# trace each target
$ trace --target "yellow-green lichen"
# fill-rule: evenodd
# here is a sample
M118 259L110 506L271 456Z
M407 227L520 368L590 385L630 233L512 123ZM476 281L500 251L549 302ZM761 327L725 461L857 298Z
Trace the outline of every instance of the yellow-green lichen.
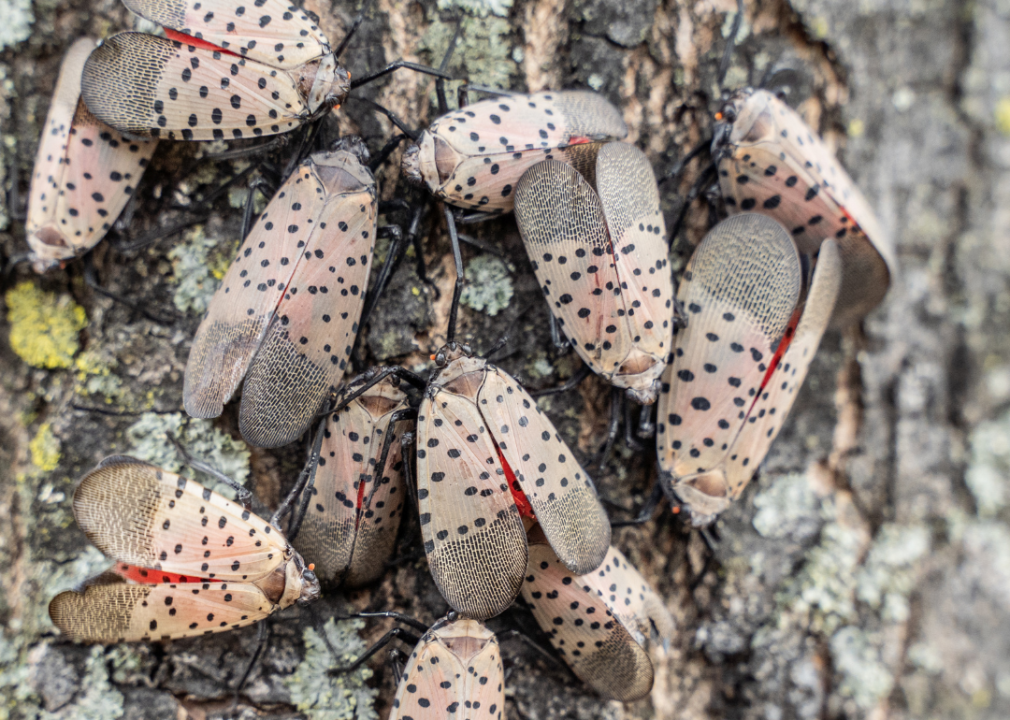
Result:
M331 674L327 671L337 662L323 640L313 628L305 628L303 635L306 650L304 658L293 674L285 677L283 681L291 696L292 703L311 720L377 720L378 716L373 706L378 690L364 684L373 675L371 670L364 666L351 673ZM367 649L357 633L365 624L360 620L349 620L336 623L332 617L324 624L324 630L341 663L353 661Z
M997 102L995 110L995 121L997 130L1002 134L1006 136L1010 136L1010 97L1003 97Z
M8 291L5 297L7 305L11 347L25 362L32 366L50 369L68 368L79 348L79 333L87 324L86 312L67 295L43 291L30 281L25 281Z
M497 88L509 89L513 76L518 75L518 67L513 58L512 29L507 19L493 15L486 17L476 17L462 12L459 16L462 27L450 67L453 72L463 71L469 78L479 78L481 85ZM446 22L436 19L429 27L421 41L421 48L427 52L430 64L439 65L456 30L456 22ZM460 83L449 82L446 90L453 95ZM433 91L431 98L433 103L435 98Z
M38 430L35 435L29 443L29 448L33 464L43 473L50 473L58 467L61 455L60 440L52 433L51 423L44 423Z
M484 312L490 316L494 316L507 307L513 294L513 287L508 268L500 258L488 255L481 255L470 262L465 270L467 284L464 288L460 300L462 304L475 310Z
M74 361L74 367L76 371L76 392L84 395L100 397L108 404L123 402L127 394L120 378L111 372L118 364L117 358L111 356L106 357L100 349L88 349L81 353Z

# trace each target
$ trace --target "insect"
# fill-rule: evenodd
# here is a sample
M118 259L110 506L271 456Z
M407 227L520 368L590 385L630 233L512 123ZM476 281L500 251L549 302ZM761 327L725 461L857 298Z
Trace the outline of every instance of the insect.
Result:
M526 581L522 589L522 596L540 626L548 635L553 646L579 678L603 697L628 702L645 698L653 688L654 668L646 648L650 642L659 642L667 651L675 630L674 621L661 599L641 575L616 548L611 547L598 570L583 575L573 574L560 560L535 528L530 532L530 550Z
M417 621L397 613L381 613L361 613L359 617L378 616L394 617L415 627L423 633L419 639L399 627L393 629L371 648L347 667L339 668L334 672L347 672L355 669L395 637L410 638L416 646L404 665L388 720L425 720L429 718L465 718L487 720L501 720L504 716L504 674L499 643L494 633L477 620L462 618L452 613L428 628Z
M749 213L733 216L716 226L698 246L683 275L678 296L687 311L689 324L678 332L658 405L657 440L661 484L672 502L683 503L691 512L694 525L706 525L738 497L759 466L786 419L828 323L843 283L841 254L834 238L821 243L811 284L802 301L803 279L800 257L789 233L768 216Z
M417 185L425 184L434 196L454 206L489 213L504 213L512 210L515 188L524 171L538 162L552 158L579 166L585 157L594 157L585 145L626 137L627 129L617 109L598 94L585 91L562 91L528 94L506 94L462 107L452 112L446 111L407 148L402 161L405 178Z
M31 184L26 229L34 269L41 273L89 250L103 238L130 198L158 143L130 140L95 118L81 101L81 68L96 42L91 38L81 38L74 43L64 58L36 158Z
M585 174L558 160L547 160L530 167L519 180L515 194L516 220L538 280L553 313L585 364L640 403L650 404L656 401L673 334L673 289L663 215L660 210L658 188L647 157L632 145L617 142L591 146L599 152Z
M83 478L75 492L73 504L75 519L91 541L117 564L112 569L88 581L83 588L61 593L50 604L49 611L54 624L73 640L87 642L115 642L171 639L214 633L249 625L295 603L306 604L319 597L319 581L274 526L233 502L191 480L130 457L111 456Z
M90 55L83 69L83 97L90 110L105 122L132 136L185 140L219 140L258 137L288 132L340 105L351 89L401 67L444 76L438 71L398 60L380 71L352 83L348 72L336 60L351 34L335 52L317 24L317 18L284 0L256 0L251 5L235 0L207 3L196 0L123 0L130 10L165 27L166 38L131 31L112 36Z
M345 406L329 415L325 422L318 460L309 480L307 510L294 543L305 559L315 565L317 575L324 584L360 587L379 577L393 549L405 502L401 444L393 441L398 420L407 414L407 397L399 387L394 376L369 388Z
M591 480L552 424L518 382L482 358L472 356L468 347L451 342L434 355L436 366L418 410L417 433L417 483L420 519L424 547L434 579L447 602L463 615L482 620L502 612L518 594L525 573L528 554L524 523L538 519L549 542L567 567L580 574L594 570L602 561L610 542L610 525Z
M368 151L358 137L340 139L330 151L310 155L283 184L240 247L196 335L185 372L184 405L189 415L202 418L216 417L244 380L239 419L241 433L253 446L276 447L296 439L311 424L321 404L343 376L354 342L369 277L377 222L376 181L367 166Z
M838 328L852 323L874 308L885 296L897 262L892 242L881 226L870 205L832 153L795 111L768 91L747 89L734 93L718 115L712 147L725 204L729 213L754 212L770 215L789 230L801 253L815 255L823 240L835 238L843 262L843 278L832 324Z

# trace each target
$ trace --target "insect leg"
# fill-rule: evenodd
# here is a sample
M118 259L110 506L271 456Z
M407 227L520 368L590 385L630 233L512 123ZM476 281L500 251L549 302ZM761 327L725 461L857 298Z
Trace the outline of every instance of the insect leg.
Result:
M374 81L390 73L402 68L413 70L420 73L430 75L447 80L453 80L458 79L441 70L410 62L401 59L391 63L381 70L365 76L356 80L352 80L351 85L352 90Z
M356 17L347 31L344 37L338 45L333 51L333 55L335 59L340 59L339 58L362 23L364 19L364 13L359 13Z
M449 63L461 32L462 16L456 20L456 29L439 67L442 72L446 72ZM439 77L436 81L436 92L439 108L439 115L446 115L449 111L445 90L445 80Z
M551 653L542 646L516 627L503 631L495 633L500 640L518 639L535 652L543 659L553 666L559 669L564 668L567 670L567 666L562 663Z
M271 518L271 525L280 528L279 524L290 509L294 501L303 490L306 498L311 497L311 490L318 464L318 459L324 433L326 418L324 417L319 424L308 460L291 490L279 506ZM289 525L287 536L289 542L293 542L300 528L301 521L304 516L304 511L301 511L301 515L292 521ZM308 504L306 499L303 504Z
M678 235L688 210L706 185L715 177L716 169L716 165L713 163L704 168L695 183L691 188L686 196L668 235L668 243L672 247Z
M233 489L236 493L239 501L246 510L250 509L253 495L247 488L210 465L191 456L172 433L167 433L167 437L182 457L185 463L194 469L204 473Z
M611 454L618 432L622 411L621 403L623 396L623 392L617 388L612 388L611 409L610 418L606 442L600 456L597 467L599 472L603 471L607 460Z
M388 141L369 164L369 169L374 173L387 160L390 155L402 142L407 136L403 134L395 135L390 141Z
M645 439L653 437L655 433L655 425L652 421L652 417L653 405L643 405L640 412L637 433L638 438Z
M664 493L661 484L657 482L653 486L652 490L649 497L643 505L634 519L623 521L611 521L611 527L621 527L645 524L651 520L656 509L662 501L664 497Z
M394 426L397 422L408 420L417 420L417 409L408 408L394 412L390 417L387 433L383 440L383 445L379 460L374 475L373 487L363 502L363 508L370 507L373 496L382 482L391 443L395 437ZM400 462L408 461L404 456Z
M562 384L556 387L533 391L528 391L531 396L537 398L566 392L576 387L587 377L591 374L591 370L588 365L583 364L581 368L570 378Z
M233 713L237 707L241 691L260 656L268 638L269 632L268 622L264 620L258 624L257 633L256 647L253 654L242 675L234 691L232 709Z
M463 287L465 282L465 278L456 226L451 210L443 204L443 212L447 222L455 266L456 276L447 332L447 343L453 343L455 338L459 304Z
M354 671L366 661L395 638L400 638L407 642L416 645L420 638L413 634L403 628L395 627L387 632L383 637L356 659L348 665L335 667L328 670L328 674L332 675L336 675ZM335 659L339 660L339 656L334 655Z
M552 311L548 310L548 318L552 343L560 356L564 354L571 348L571 342L569 338L562 338L557 320Z
M414 130L408 127L401 118L392 111L377 103L366 98L358 97L351 97L349 99L372 106L372 108L383 114L389 119L392 124L413 141L417 141L420 135L420 131Z
M624 436L625 444L636 453L642 452L643 448L634 435L634 429L636 425L632 420L630 399L626 393L621 394L621 400L623 408L624 424ZM652 406L642 406L647 408Z

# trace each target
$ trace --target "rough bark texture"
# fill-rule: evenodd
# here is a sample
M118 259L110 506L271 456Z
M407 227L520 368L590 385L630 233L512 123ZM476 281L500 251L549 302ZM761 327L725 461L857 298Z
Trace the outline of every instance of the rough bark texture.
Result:
M652 699L628 706L600 701L559 665L550 665L519 642L505 642L509 718L1005 718L1010 716L1010 360L1010 246L1010 5L1001 0L863 0L760 0L748 3L740 42L724 86L759 84L772 70L794 69L791 100L838 150L898 243L901 267L886 302L859 329L827 335L800 398L759 479L722 521L715 556L668 511L644 526L615 532L615 542L661 591L679 624L679 635L665 660L659 655ZM245 181L218 201L210 218L142 250L125 249L133 239L188 217L187 210L249 163L201 160L208 146L164 143L123 220L94 254L100 282L171 323L158 324L88 289L78 263L40 278L21 265L6 282L7 317L0 320L0 584L0 717L130 718L219 717L230 714L230 691L255 647L255 629L158 646L76 647L56 637L46 613L47 601L105 564L73 523L69 501L75 481L107 454L127 452L170 465L179 461L164 435L173 430L192 451L240 478L247 472L261 501L272 506L298 473L304 445L268 452L243 447L232 408L218 423L186 422L180 414L182 374L195 326L238 238ZM615 102L660 174L709 133L720 93L716 77L735 3L730 0L445 0L417 3L381 0L366 9L366 21L344 56L355 76L398 57L437 64L459 16L464 36L451 67L479 84L516 89L592 87ZM137 23L117 0L62 3L16 1L0 12L0 180L13 201L0 214L0 245L7 256L24 250L23 209L34 153L62 52L79 34L106 35ZM553 357L543 304L512 219L474 227L474 236L504 251L507 269L474 247L463 248L477 290L463 310L462 335L481 351L508 333L502 366L538 388L570 375L575 359ZM270 639L234 713L244 717L296 717L298 704L314 718L370 717L371 695L351 681L324 675L331 659L314 641L306 613L293 608L270 621ZM418 279L410 259L400 267L363 339L368 362L422 367L444 332L453 275L444 226L430 221L423 248L435 290ZM408 559L388 571L382 583L346 598L332 593L315 607L322 619L348 608L396 609L430 622L447 610L422 560ZM588 463L605 438L610 390L591 378L578 391L552 399L548 412ZM651 451L635 453L620 444L596 482L604 496L628 508L643 503L656 473ZM363 91L418 127L433 116L431 79L403 71ZM327 121L326 134L361 132L375 149L389 136L388 126L352 102ZM358 9L341 2L310 4L336 41ZM681 264L710 221L704 202L696 204L674 260ZM377 655L374 710L388 713L395 681ZM381 175L383 197L404 196L396 155ZM680 188L662 186L669 223L698 168L692 165ZM491 623L494 629L522 627L538 638L529 614L515 609ZM345 653L360 647L349 634L333 634ZM378 638L389 621L371 621L363 635ZM282 167L290 148L269 158Z

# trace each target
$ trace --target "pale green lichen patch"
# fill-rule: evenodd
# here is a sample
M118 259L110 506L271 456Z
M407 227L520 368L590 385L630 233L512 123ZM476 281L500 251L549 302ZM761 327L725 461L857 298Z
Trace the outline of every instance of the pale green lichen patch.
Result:
M106 665L105 651L103 647L97 646L92 648L85 664L85 674L81 682L82 692L77 695L72 702L54 713L44 712L39 716L40 720L111 720L123 716L123 695L114 687L110 681Z
M8 321L11 325L10 342L12 349L27 363L35 367L54 369L70 367L79 347L79 332L88 325L85 311L66 294L59 295L43 291L30 281L25 281L8 291L5 297L8 310Z
M173 298L174 304L179 311L200 315L205 313L213 296L220 284L232 259L237 242L225 241L207 236L203 226L198 225L186 232L182 242L176 244L168 254L172 264L175 281L177 286Z
M377 720L378 716L373 707L378 691L365 684L372 674L371 670L363 666L352 673L331 674L327 671L337 662L323 640L313 628L305 628L303 635L306 650L304 659L298 666L294 673L284 678L284 684L290 693L293 704L311 720ZM350 663L368 649L356 632L365 626L360 619L337 622L331 617L323 627L341 663Z
M835 668L841 679L837 690L841 696L851 698L861 710L867 711L872 709L891 692L894 684L894 676L881 657L882 640L868 636L863 630L857 627L842 627L831 637L830 646Z
M463 10L479 17L486 17L489 13L499 17L506 18L513 5L513 0L438 0L438 6L440 10Z
M465 67L469 78L480 78L480 84L488 87L509 89L512 77L520 71L512 56L514 43L511 34L512 30L507 19L493 15L481 18L468 14L461 14L462 27L450 67ZM456 28L456 22L443 22L439 19L431 24L422 39L421 48L427 52L430 62L436 66L440 64ZM446 91L454 95L460 82L449 82ZM434 90L430 101L435 102Z
M54 434L50 423L45 423L40 426L35 435L29 443L29 448L33 465L42 473L50 473L58 467L61 455L60 441Z
M82 395L101 397L106 404L120 403L124 404L128 393L120 378L111 371L118 365L118 361L107 348L89 349L80 354L74 361L74 367L76 371L76 380L75 391Z
M996 420L980 423L972 432L969 438L971 455L965 478L967 484L975 499L979 515L983 517L993 517L1010 502L1010 413Z
M754 503L757 510L752 523L759 534L768 538L780 538L788 536L799 525L819 515L819 502L806 475L800 473L777 476L770 485L755 496Z
M906 526L889 523L879 529L872 546L856 578L856 598L877 611L886 622L905 622L909 615L908 598L914 588L918 561L927 553L930 547L930 534L928 529L922 525Z
M186 462L170 439L170 435L176 439L191 457L209 465L239 483L244 484L249 475L250 452L243 441L237 440L215 428L211 421L189 418L180 413L165 414L145 413L126 432L132 447L129 454L167 470L191 477L197 472L184 463ZM222 483L215 487L216 479L201 473L198 479L201 483L230 498L234 498L234 491Z
M0 4L0 51L27 39L31 33L31 26L35 19L32 7L32 0L6 0Z
M461 295L461 304L494 317L508 306L513 294L513 287L508 268L500 258L482 254L470 262L465 270L467 283Z

